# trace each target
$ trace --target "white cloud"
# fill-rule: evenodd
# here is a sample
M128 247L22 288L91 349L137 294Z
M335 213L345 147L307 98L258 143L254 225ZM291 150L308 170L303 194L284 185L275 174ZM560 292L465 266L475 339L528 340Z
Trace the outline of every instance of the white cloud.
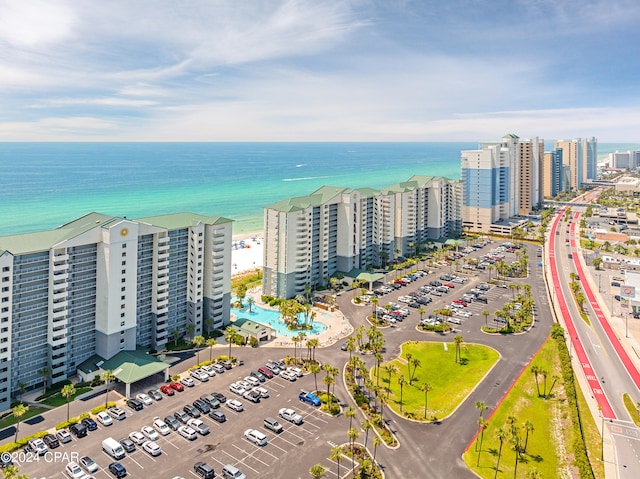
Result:
M0 123L0 141L34 141L35 138L39 141L83 141L88 138L99 139L105 139L103 135L109 133L117 132L120 127L117 123L100 118L90 117L49 117L30 122L8 122Z
M70 35L74 17L72 10L63 4L37 0L22 1L2 0L0 4L0 39L16 47L38 48L50 43L59 43Z

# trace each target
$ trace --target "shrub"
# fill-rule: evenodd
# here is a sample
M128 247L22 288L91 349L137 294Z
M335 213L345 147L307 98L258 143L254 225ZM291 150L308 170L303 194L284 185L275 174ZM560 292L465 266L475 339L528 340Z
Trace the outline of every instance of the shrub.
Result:
M109 401L105 407L105 405L101 405L91 409L91 414L95 415L109 408L114 407L115 407L117 403Z
M86 412L85 412L81 414L80 413L79 419L81 420L87 418L91 417L90 416L90 413Z
M56 425L56 430L58 430L66 428L70 426L79 422L79 418L77 417L73 417L68 420L70 421L65 421Z
M259 346L259 341L255 336L251 336L249 340L249 343L251 347L255 348Z

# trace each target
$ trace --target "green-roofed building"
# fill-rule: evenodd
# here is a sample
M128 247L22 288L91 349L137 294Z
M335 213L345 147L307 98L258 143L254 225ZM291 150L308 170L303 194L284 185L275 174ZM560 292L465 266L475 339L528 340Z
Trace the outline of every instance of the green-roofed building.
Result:
M306 285L325 285L330 277L337 272L345 273L355 269L365 270L370 267L382 267L398 256L411 254L419 243L444 237L457 236L461 231L461 182L433 176L414 176L407 181L378 190L367 188L352 189L325 185L307 196L291 198L266 206L264 212L265 244L263 292L268 295L287 298L303 293Z
M51 372L47 380L51 384L75 376L79 365L96 354L107 360L124 351L134 351L138 348L162 350L174 335L199 335L205 330L223 328L230 322L232 221L222 217L180 213L133 219L90 213L52 230L0 237L1 333L0 361L7 366L0 368L0 382L12 387L0 387L0 410L8 408L18 383L27 384L27 390L42 386L42 377L37 371L48 367Z

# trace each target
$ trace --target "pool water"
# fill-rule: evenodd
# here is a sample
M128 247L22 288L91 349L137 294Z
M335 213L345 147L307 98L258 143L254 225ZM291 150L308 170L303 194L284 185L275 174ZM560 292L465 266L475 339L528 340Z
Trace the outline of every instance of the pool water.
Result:
M292 337L297 335L301 332L306 333L307 337L315 336L325 331L327 328L325 324L317 321L313 321L311 330L289 330L281 319L279 311L263 308L254 304L250 313L248 309L231 308L231 313L236 315L237 319L245 318L255 322L270 326L278 336L287 336ZM304 324L304 313L298 314L298 323Z

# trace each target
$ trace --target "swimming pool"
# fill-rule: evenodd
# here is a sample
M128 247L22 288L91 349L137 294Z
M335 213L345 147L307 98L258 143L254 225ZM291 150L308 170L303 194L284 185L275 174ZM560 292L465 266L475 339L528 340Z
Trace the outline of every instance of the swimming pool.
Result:
M280 318L280 313L276 310L266 309L253 304L251 313L246 309L231 308L231 313L236 315L237 319L245 318L255 322L270 326L278 336L287 336L292 337L297 335L301 332L306 333L307 337L315 336L325 331L327 327L324 323L317 321L313 321L311 330L289 330ZM298 314L298 323L304 324L304 313Z

